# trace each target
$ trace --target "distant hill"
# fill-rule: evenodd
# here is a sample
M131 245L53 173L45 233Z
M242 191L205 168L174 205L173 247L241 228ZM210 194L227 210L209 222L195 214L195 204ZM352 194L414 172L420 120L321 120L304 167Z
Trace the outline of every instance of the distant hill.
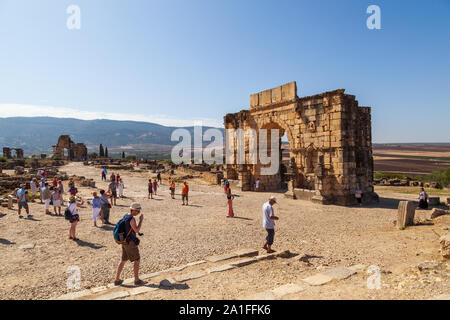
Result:
M9 118L0 118L0 154L3 147L23 148L26 154L51 152L60 135L65 134L70 135L72 140L77 143L85 143L88 148L89 152L98 152L98 147L100 143L107 147L109 152L130 151L151 151L158 152L167 151L178 142L171 142L172 131L180 127L170 127L146 122L103 120L83 120L68 118L36 117L11 117ZM193 136L193 127L183 127L187 129ZM212 127L203 127L204 131Z

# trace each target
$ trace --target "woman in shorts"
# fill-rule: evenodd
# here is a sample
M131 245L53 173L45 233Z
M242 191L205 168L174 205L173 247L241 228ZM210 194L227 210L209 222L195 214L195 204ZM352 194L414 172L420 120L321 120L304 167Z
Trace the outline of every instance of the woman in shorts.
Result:
M70 213L69 221L71 225L69 232L69 239L75 240L73 241L79 240L76 236L76 227L80 219L77 208L83 205L83 202L79 203L76 202L76 198L73 196L71 196L69 201L68 208L68 209Z

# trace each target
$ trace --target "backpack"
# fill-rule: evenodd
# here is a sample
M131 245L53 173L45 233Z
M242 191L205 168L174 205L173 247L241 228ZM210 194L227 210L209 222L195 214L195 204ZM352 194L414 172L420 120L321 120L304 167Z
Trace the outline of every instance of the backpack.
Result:
M72 215L71 210L70 212L69 208L66 208L64 214L66 220L70 220L70 219Z
M114 239L117 244L127 244L127 239L130 235L132 231L132 229L130 225L130 229L126 235L125 236L126 228L126 223L130 221L133 217L133 216L127 214L116 224L114 229L113 231L113 235Z

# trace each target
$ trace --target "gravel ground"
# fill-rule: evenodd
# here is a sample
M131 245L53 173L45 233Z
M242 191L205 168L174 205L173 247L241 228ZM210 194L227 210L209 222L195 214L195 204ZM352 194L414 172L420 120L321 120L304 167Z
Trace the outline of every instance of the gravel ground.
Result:
M425 260L437 259L438 238L435 232L442 234L444 226L419 226L402 231L395 229L392 222L396 219L396 205L399 199L416 198L408 195L398 195L382 192L380 204L364 207L321 206L304 201L286 199L280 194L274 194L280 199L274 211L281 219L277 222L274 249L288 249L295 254L317 256L311 259L313 267L283 265L279 270L271 268L266 275L261 267L249 266L250 273L233 270L217 277L235 273L242 275L227 279L228 283L236 283L228 291L213 295L216 286L203 286L204 293L193 290L191 296L186 289L184 298L202 298L237 297L250 290L246 282L259 283L265 279L271 279L267 284L284 284L319 267L345 266L355 264L375 265L395 273ZM181 185L177 186L175 201L170 198L166 177L154 200L148 200L146 192L147 180L152 174L119 172L125 183L125 199L120 199L111 212L111 222L115 223L126 213L131 202L136 201L142 203L144 218L140 248L141 258L141 273L148 273L199 260L211 255L225 253L241 248L261 248L266 233L262 228L261 207L271 194L233 191L238 194L234 202L236 219L227 219L227 202L221 187L209 185L202 181L194 179L190 181L190 206L181 206ZM34 220L18 219L16 211L4 209L0 210L0 245L3 257L0 266L0 299L47 299L67 293L68 266L78 266L81 271L82 288L90 288L112 283L121 255L121 247L113 242L112 233L113 226L94 228L92 224L90 206L80 209L81 220L77 228L77 236L81 241L75 242L68 239L69 224L64 218L45 215L43 205L35 203L30 205ZM98 187L106 188L107 184L100 179L100 169L84 166L80 163L72 163L60 169L70 174L82 175L88 178L94 178ZM132 266L129 262L124 269L123 278L132 277ZM78 188L84 198L91 197L92 188ZM36 244L33 249L18 249L23 244Z

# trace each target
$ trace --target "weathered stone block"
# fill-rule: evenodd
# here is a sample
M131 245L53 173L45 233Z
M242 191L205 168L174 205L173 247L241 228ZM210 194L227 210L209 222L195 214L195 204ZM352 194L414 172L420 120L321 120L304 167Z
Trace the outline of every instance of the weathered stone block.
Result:
M410 226L414 224L415 207L412 201L401 201L399 204L397 218L397 227L401 230L405 229L408 226Z

